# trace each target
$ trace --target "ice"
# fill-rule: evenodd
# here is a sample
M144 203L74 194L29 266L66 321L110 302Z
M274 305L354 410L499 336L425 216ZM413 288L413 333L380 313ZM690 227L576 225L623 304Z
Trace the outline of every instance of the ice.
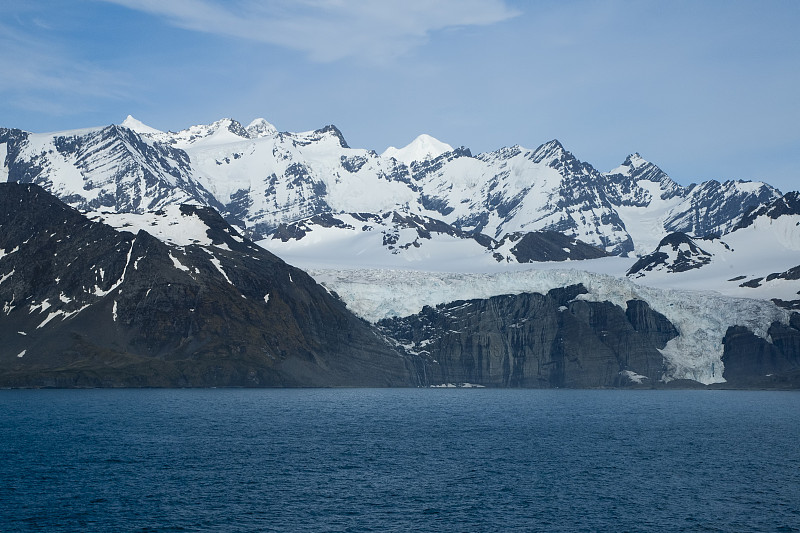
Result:
M730 298L711 291L688 291L647 287L627 279L579 270L541 269L535 269L489 273L451 273L402 270L309 270L310 274L328 289L338 293L353 313L371 322L385 318L411 315L420 312L425 305L433 306L458 300L483 299L505 294L537 293L544 294L552 289L580 283L590 292L577 298L592 301L609 301L625 309L627 301L637 299L645 301L656 311L664 315L679 331L680 336L672 340L662 351L668 366L666 379L692 379L706 384L723 382L722 341L730 325L746 326L757 335L766 338L769 325L776 321L788 324L789 313L767 301L743 298Z

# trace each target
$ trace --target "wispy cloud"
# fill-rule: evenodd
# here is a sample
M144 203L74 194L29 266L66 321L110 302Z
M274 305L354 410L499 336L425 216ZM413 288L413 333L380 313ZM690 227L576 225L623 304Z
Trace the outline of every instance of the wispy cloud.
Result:
M87 102L93 99L128 99L128 84L123 75L97 66L83 59L72 58L58 43L34 37L22 31L0 23L0 47L4 51L0 56L0 72L4 73L0 78L0 95L8 102L18 108L54 115L68 115L85 111L86 106L77 102Z
M424 44L433 32L451 28L494 24L511 18L519 14L502 0L327 0L240 0L229 2L204 0L103 0L164 18L171 24L184 29L272 44L300 51L314 61L329 62L350 58L381 64Z

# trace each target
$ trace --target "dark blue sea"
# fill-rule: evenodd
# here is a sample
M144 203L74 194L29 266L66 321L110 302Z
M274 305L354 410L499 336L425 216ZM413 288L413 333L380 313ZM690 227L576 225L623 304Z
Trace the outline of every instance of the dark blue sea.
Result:
M0 391L0 531L235 531L592 531L800 531L800 393L794 392L427 389L221 390L78 390Z

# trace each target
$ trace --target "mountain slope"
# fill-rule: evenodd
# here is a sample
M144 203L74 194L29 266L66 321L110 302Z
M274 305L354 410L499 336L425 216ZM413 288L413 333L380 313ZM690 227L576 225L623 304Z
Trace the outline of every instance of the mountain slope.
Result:
M4 386L363 386L412 385L416 382L410 363L386 345L368 325L352 316L341 303L303 273L241 237L210 208L179 206L153 214L168 228L183 227L166 243L141 230L136 232L118 231L105 224L89 220L34 185L1 184L0 189L0 335L5 340L0 350L0 383Z
M733 230L720 238L692 239L679 232L666 237L655 251L641 257L627 274L641 283L658 287L681 287L689 289L712 289L731 296L766 299L773 300L788 308L800 308L800 193L792 192L748 212Z
M333 126L302 133L281 132L262 118L245 127L230 118L176 132L159 132L130 117L120 126L44 134L0 129L0 151L6 154L0 180L39 184L77 208L140 212L189 201L213 207L251 236L262 240L283 224L291 224L327 213L400 213L437 219L466 233L484 233L499 242L508 234L555 230L614 254L649 253L668 232L680 231L696 237L724 234L732 230L747 210L778 197L776 189L758 182L707 182L685 188L674 183L664 172L635 153L610 173L602 173L578 159L554 139L533 150L516 146L474 156L467 148L455 148L423 135L401 152L375 152L349 147L340 131Z

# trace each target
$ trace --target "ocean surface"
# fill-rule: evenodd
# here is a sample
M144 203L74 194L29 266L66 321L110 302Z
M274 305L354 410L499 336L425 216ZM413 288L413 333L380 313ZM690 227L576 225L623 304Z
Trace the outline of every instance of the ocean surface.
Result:
M0 531L248 531L777 531L800 531L800 392L426 389L219 390L78 390L0 391Z

